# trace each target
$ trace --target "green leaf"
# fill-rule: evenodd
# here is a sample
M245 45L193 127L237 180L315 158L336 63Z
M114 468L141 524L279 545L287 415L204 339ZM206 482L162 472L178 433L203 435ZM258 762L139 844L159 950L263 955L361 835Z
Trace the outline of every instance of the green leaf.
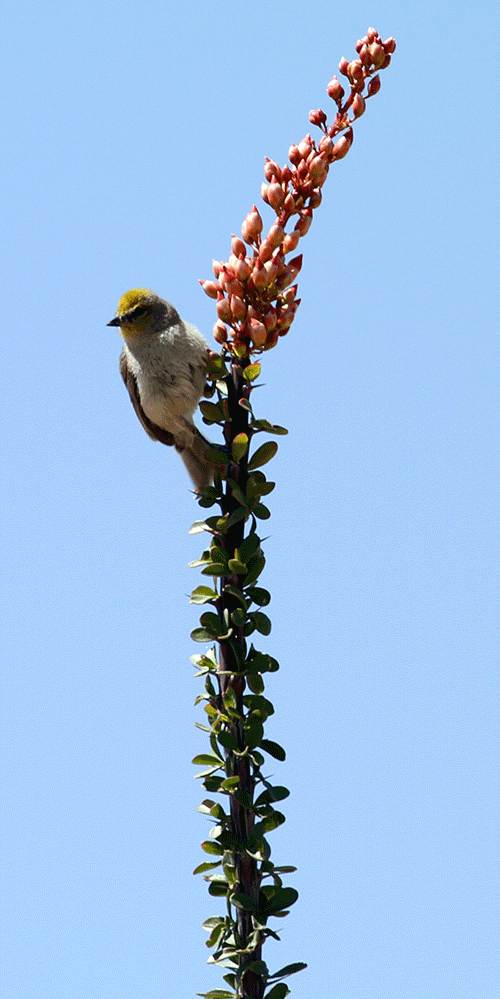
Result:
M236 523L249 517L249 509L245 506L240 506L231 513L227 520L227 528L232 527Z
M297 962L291 964L284 967L278 971L270 975L269 978L273 980L285 977L298 972L307 968L307 964L303 962Z
M262 823L264 830L264 832L268 833L273 831L285 822L286 820L285 816L281 813L275 810L270 815L266 816L262 819Z
M271 595L266 589L258 587L251 587L246 590L246 595L256 604L260 606L265 606L269 604L271 599ZM198 589L206 589L201 587Z
M261 371L261 364L257 362L247 366L243 371L243 376L246 380L250 381L254 381L260 375Z
M234 609L231 615L231 620L233 624L237 627L242 627L246 620L246 614L243 608L238 607Z
M271 990L265 994L265 999L284 999L288 995L290 991L287 986L283 983L277 983Z
M276 888L271 897L269 897L264 910L266 914L282 911L292 906L298 898L298 892L289 886L288 888Z
M226 896L228 888L229 887L227 882L224 877L224 881L221 883L211 880L209 886L208 890L210 895L216 897Z
M287 429L278 425L274 425L268 421L264 419L258 419L252 422L252 427L258 430L262 430L276 435L287 435L288 431Z
M204 562L198 564L202 564L206 567L201 570L201 574L207 576L218 577L223 576L227 574L227 565L223 563L219 563L213 562L208 563Z
M190 599L190 603L197 604L202 604L213 601L218 598L218 593L214 589L207 586L199 586L192 591Z
M213 989L208 992L204 993L199 993L195 994L202 997L202 999L235 999L236 992L232 991L230 992L226 990L217 989Z
M224 760L219 756L215 754L211 753L212 754L200 754L194 757L191 762L195 765L220 766L224 764Z
M274 786L267 789L259 795L255 802L255 807L259 807L260 805L283 800L289 796L290 792L285 786Z
M216 404L208 401L201 401L199 406L205 421L209 424L218 423L223 423L225 422L222 408L220 404Z
M254 674L247 674L247 683L250 690L255 694L261 694L265 688L264 683L260 674L256 673Z
M221 856L224 854L224 848L218 843L211 840L206 840L201 843L201 846L204 851L209 854Z
M242 542L238 550L241 561L246 562L260 547L261 541L259 537L256 533L251 533Z
M249 583L255 582L265 567L265 556L256 554L250 558L247 564L247 569L246 582Z
M193 871L193 875L199 874L215 868L220 867L222 861L217 861L215 862L204 862L197 866Z
M220 744L226 749L230 751L238 750L238 744L234 736L230 732L226 731L222 731L217 734L217 739Z
M245 596L242 590L230 584L226 584L223 589L225 594L229 594L239 601L239 602L246 610L246 605L247 607Z
M250 616L251 620L253 620L258 631L262 634L266 636L270 634L272 626L271 621L268 616L264 613L260 611L254 611Z
M253 899L245 893L241 892L236 892L231 895L230 900L236 907L255 915L257 914L257 907Z
M233 438L232 447L232 457L236 462L240 462L246 455L248 451L249 438L247 434L242 432Z
M286 754L284 749L277 743L271 740L263 739L259 747L265 752L277 759L283 762L286 758Z
M209 642L213 641L214 633L204 628L200 627L192 630L190 634L193 641L198 642Z
M245 742L249 749L253 749L260 745L263 735L263 726L260 722L256 722L247 727L246 731Z
M269 519L271 515L270 511L265 505L261 503L256 503L252 508L253 513L258 519L265 520Z
M249 462L248 469L251 471L262 466L271 460L275 455L278 449L278 445L273 441L267 441L256 450Z

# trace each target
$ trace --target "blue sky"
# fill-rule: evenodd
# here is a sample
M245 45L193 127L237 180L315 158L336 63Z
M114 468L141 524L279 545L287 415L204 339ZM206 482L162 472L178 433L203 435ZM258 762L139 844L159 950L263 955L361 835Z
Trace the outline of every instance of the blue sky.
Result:
M7 999L144 999L187 997L222 984L219 972L207 966L202 921L220 909L190 872L203 858L198 844L208 833L190 760L205 748L194 700L201 687L192 677L190 630L199 618L186 597L200 578L187 564L202 548L186 531L198 514L181 461L142 432L118 375L119 335L106 327L124 290L145 285L165 296L209 337L216 313L196 281L211 276L211 258L228 258L230 237L259 195L265 155L285 163L289 143L304 137L311 107L332 111L325 85L369 25L397 39L396 55L360 122L348 157L332 168L304 250L299 316L287 337L264 358L263 386L254 397L257 413L290 428L274 462L266 575L274 631L264 645L282 664L266 688L277 709L267 734L285 745L289 758L271 770L291 790L285 826L272 836L273 860L299 868L289 881L301 895L266 957L272 969L300 959L310 967L290 982L295 999L324 995L350 999L497 999L499 987L498 740L498 103L494 103L497 5L368 3L338 4L315 0L301 11L283 3L230 6L104 3L10 5L3 62L4 146L10 154L4 174L3 478L7 485L3 537L3 996Z

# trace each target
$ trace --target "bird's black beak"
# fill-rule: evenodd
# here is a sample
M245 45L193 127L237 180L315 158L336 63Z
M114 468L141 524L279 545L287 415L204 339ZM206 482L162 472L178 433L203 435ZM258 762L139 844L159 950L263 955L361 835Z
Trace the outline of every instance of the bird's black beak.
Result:
M121 326L122 322L121 321L121 317L117 316L111 320L107 325L110 326Z

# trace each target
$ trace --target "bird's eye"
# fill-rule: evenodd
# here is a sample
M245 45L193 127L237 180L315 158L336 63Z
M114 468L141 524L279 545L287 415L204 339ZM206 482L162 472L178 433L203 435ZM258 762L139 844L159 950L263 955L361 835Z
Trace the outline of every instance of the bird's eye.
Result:
M130 315L130 317L134 319L146 313L147 312L147 308L143 306L137 306L137 307L133 309Z

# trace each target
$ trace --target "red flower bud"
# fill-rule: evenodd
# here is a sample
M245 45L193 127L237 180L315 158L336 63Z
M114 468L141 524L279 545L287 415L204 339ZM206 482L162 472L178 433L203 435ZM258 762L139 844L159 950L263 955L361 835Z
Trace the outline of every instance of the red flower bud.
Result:
M392 36L382 43L384 49L387 54L392 54L396 48L396 44L395 40Z
M256 241L262 232L263 224L262 219L255 205L247 215L244 220L241 228L243 239L248 243L252 243Z
M222 344L226 342L228 338L228 334L226 326L220 320L215 323L213 330L213 334L214 338L218 343Z
M221 261L212 260L212 266L214 274L216 278L219 278L220 271L223 265Z
M348 60L344 57L342 57L339 63L339 70L341 74L346 76L347 75L347 71L349 64Z
M311 110L309 114L309 120L313 125L320 126L326 122L327 118L326 114L320 109L316 110Z
M369 82L367 92L369 97L373 96L380 90L381 84L380 77L376 74Z
M345 91L340 82L336 76L334 76L327 86L327 93L335 102L339 103L345 95Z
M274 249L282 243L285 232L283 226L276 222L270 228L267 238L267 240L272 247Z
M275 308L271 306L271 308L263 317L262 315L262 320L265 326L267 331L270 332L276 328L277 322L277 313Z
M312 210L316 208L321 204L322 198L321 190L317 189L311 193L309 200L309 206Z
M352 83L358 84L363 81L364 77L363 71L363 67L360 60L353 60L349 65L347 70L347 74L349 79Z
M282 172L280 167L275 161L271 160L266 157L266 160L264 170L264 174L267 181L272 182L274 178L276 181L281 182L282 178Z
M243 258L239 258L235 266L235 273L236 277L239 281L243 283L247 281L251 273L252 269L252 264L248 257Z
M322 185L326 179L328 171L328 166L324 158L318 155L313 160L310 166L309 175L310 183L316 187Z
M231 240L231 248L232 252L236 257L245 256L246 252L246 248L245 245L241 239L233 234Z
M306 208L301 212L299 220L296 224L295 229L299 232L300 236L305 236L309 230L312 222L312 212L311 208Z
M319 150L323 157L329 160L331 156L333 148L333 144L332 139L328 136L323 136L320 142L319 146Z
M374 42L379 36L378 35L377 31L373 28L370 27L367 31L367 41L370 43Z
M217 301L216 309L219 319L224 322L232 322L232 316L230 306L228 301L223 295L219 293Z
M233 320L237 321L241 320L245 317L246 313L246 307L243 301L240 297L232 295L230 301L230 309L232 314Z
M215 281L203 280L200 279L199 281L204 291L210 298L215 299L217 298L217 293L221 291L221 287L219 283Z
M348 139L347 135L343 134L337 141L334 146L334 159L337 160L344 158L347 153L353 141Z
M298 148L301 158L306 159L309 155L313 147L312 139L310 134L309 134L299 143Z
M263 263L271 259L273 253L274 247L267 237L261 243L259 249L259 258Z
M252 284L259 292L267 288L269 283L269 276L261 259L257 257L254 263L252 272L251 281ZM261 249L264 244L261 244Z
M265 325L257 320L251 319L245 324L245 332L247 333L255 347L262 347L267 338L267 331Z
M372 62L377 69L381 67L386 57L386 53L382 45L377 42L372 42L369 47L369 52Z
M358 93L354 96L352 107L353 113L356 118L360 117L364 112L366 108L366 104L364 98Z
M297 166L301 159L302 158L297 145L294 143L292 143L289 149L288 156L293 165Z
M292 233L286 233L283 242L283 250L285 254L287 254L295 250L299 242L300 238L300 234L295 228Z
M280 184L276 182L274 182L269 185L267 192L267 200L270 206L278 213L283 205L285 198L284 192Z

